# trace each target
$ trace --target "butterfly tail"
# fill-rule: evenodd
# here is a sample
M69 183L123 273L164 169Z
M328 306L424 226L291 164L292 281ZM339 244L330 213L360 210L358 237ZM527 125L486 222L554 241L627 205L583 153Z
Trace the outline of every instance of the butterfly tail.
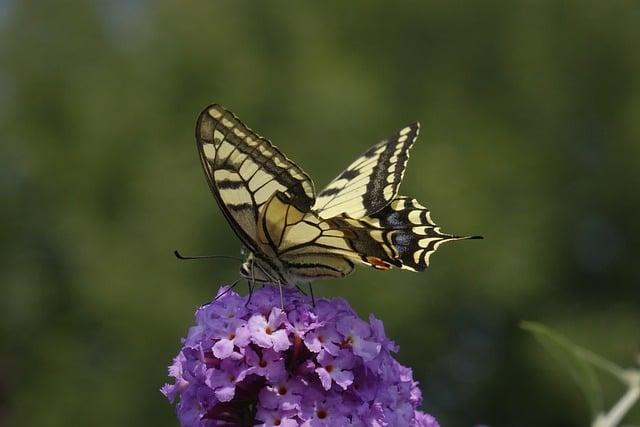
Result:
M386 207L372 215L358 220L346 219L352 227L353 235L350 242L355 252L360 254L360 262L375 268L386 270L395 267L415 271L424 271L428 266L431 255L443 244L452 241L483 238L479 236L461 236L444 233L431 219L429 210L420 204L414 199L407 197L397 197Z

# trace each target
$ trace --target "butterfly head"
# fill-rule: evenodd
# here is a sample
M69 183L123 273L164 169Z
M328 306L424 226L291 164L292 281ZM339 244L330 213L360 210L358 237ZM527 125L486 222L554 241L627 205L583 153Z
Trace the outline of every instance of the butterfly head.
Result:
M240 275L246 279L255 282L269 282L274 283L278 282L278 274L266 263L262 261L249 252L240 269Z

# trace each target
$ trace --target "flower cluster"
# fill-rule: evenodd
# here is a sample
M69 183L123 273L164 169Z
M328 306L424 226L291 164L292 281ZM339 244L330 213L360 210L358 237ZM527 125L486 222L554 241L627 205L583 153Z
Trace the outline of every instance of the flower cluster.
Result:
M219 291L217 299L196 311L196 325L190 328L181 350L169 368L169 375L175 379L174 384L165 384L161 391L171 402L178 397L177 414L182 426L411 426L431 427L439 425L433 417L416 409L421 403L422 397L410 369L399 364L391 355L398 347L385 336L382 322L371 315L368 322L360 319L344 299L318 299L314 307L310 298L294 290L284 289L284 310L277 287L265 287L254 292L250 300L224 288Z

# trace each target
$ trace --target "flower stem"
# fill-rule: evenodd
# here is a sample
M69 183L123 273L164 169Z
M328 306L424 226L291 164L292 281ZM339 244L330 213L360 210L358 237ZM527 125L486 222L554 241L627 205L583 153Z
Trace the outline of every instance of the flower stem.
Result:
M629 384L629 387L625 393L615 405L611 409L607 414L602 413L597 416L592 425L592 427L613 427L617 426L630 409L633 407L640 397L640 371L629 371L624 373L624 381Z

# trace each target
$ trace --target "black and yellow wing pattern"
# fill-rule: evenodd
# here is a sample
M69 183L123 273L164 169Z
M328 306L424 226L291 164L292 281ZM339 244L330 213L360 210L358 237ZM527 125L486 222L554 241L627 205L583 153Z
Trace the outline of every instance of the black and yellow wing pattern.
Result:
M370 148L342 172L323 190L319 193L313 208L316 213L322 218L331 218L343 214L353 218L362 218L368 214L375 213L389 204L398 193L398 189L403 177L409 156L409 152L419 133L419 123L414 123L404 128L390 138L384 140Z
M382 209L374 214L359 219L343 218L342 221L346 222L355 235L350 241L354 253L359 254L359 262L383 270L395 267L417 272L425 270L428 266L431 255L436 251L441 244L451 241L482 238L478 236L458 236L445 233L432 221L429 210L410 197L399 196Z
M397 195L411 149L420 129L417 123L406 126L397 133L370 148L315 197L313 183L306 173L268 141L244 125L235 115L218 105L211 105L200 114L196 129L196 139L204 172L212 192L225 217L250 253L241 270L243 275L254 280L294 285L324 278L345 277L358 263L385 270L395 267L421 272L428 266L430 257L442 243L476 237L450 235L442 232L431 219L429 211L413 199Z
M315 194L312 181L299 167L285 156L266 139L258 135L246 126L232 113L217 105L211 105L200 114L196 128L196 141L202 164L209 185L219 206L241 240L252 251L260 250L255 241L260 210L276 191L286 194L300 210L307 211L314 202Z

